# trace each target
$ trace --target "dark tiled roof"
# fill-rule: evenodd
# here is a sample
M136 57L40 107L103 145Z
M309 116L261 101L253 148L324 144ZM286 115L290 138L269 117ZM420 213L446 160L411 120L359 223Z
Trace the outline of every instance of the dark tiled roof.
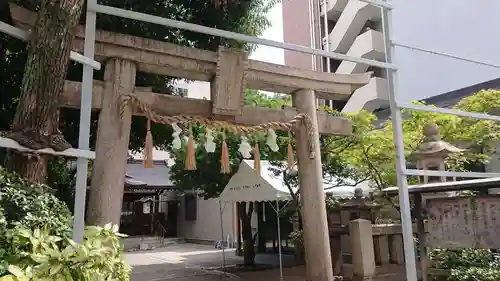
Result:
M126 167L125 184L131 186L146 186L150 188L164 188L173 187L174 185L170 178L170 169L167 165L166 161L153 161L153 168L144 168L143 160L129 160Z
M500 89L500 78L488 81L463 88L439 95L428 98L423 100L428 104L432 104L444 108L449 108L458 103L461 99L474 94L481 90L490 89Z

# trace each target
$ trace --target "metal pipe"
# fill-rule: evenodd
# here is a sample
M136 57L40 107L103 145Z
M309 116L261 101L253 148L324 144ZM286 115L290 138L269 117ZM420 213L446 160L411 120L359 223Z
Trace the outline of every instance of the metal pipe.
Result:
M78 243L82 241L84 233L85 221L85 207L87 186L88 168L88 160L83 158L77 158L77 168L75 190L73 233L73 240ZM78 144L80 149L89 149L91 112L92 106L93 68L85 64L83 66L80 113L79 136L79 142ZM87 7L85 31L84 54L89 59L94 59L95 45L96 19L96 13L88 9L92 4L96 5L98 0L87 0Z
M190 31L242 41L254 44L264 45L309 54L340 60L344 60L356 63L359 63L381 68L397 69L397 67L393 64L366 59L349 56L333 52L327 52L322 50L312 49L308 47L271 40L227 31L195 24L188 23L146 14L107 6L96 4L91 4L88 9L91 11L140 21L147 22Z
M389 101L393 126L394 141L396 152L396 165L397 181L399 189L399 198L401 214L402 228L404 247L405 265L407 281L417 281L417 276L415 252L414 245L410 202L409 195L407 178L404 172L406 169L406 163L403 138L402 115L400 110L397 105L396 88L396 71L390 69L386 69L389 92ZM391 28L390 23L391 11L381 8L382 12L382 21L386 60L387 62L392 63L393 46L391 46Z
M405 175L418 176L423 176L446 177L452 177L475 178L485 178L500 177L500 173L475 172L459 172L447 171L425 170L409 169L405 169L404 172Z
M310 44L312 49L315 49L314 26L314 22L313 17L314 17L313 13L312 2L314 0L308 0L308 9L309 21L310 29L309 27L310 35ZM315 56L311 55L311 60L312 66L311 64L312 70L316 71L316 60Z
M4 22L0 21L0 32L2 32L13 37L21 40L26 41L28 40L30 35L29 32L27 32L21 29L14 26L8 24ZM70 59L74 61L76 61L85 65L89 65L93 68L97 70L101 69L101 64L98 62L94 60L84 56L76 52L72 51L70 53Z
M451 109L445 108L436 107L425 105L414 104L408 103L398 103L398 108L402 108L414 110L434 112L438 113L454 115L479 119L496 121L500 122L500 116L497 116L488 114L473 112L469 112Z
M221 240L222 255L223 263L223 271L226 272L226 263L225 250L224 237L223 218L223 212L227 203L226 202L223 209L222 204L220 200L219 201L220 218L220 222Z
M456 55L446 53L442 52L433 51L431 50L413 46L401 43L396 42L392 42L392 45L399 47L417 51L431 54L451 58L458 60L472 63L486 66L496 68L500 68L500 64L493 63L472 59L467 58Z
M323 12L324 21L325 41L325 51L329 52L330 51L329 46L329 39L328 24L327 11L328 13L327 6L328 0L323 0L323 6L324 14ZM331 68L330 59L328 58L326 58L326 64L327 72L329 73L331 72Z
M279 258L280 270L280 280L283 281L283 270L282 251L281 237L280 222L280 211L279 200L277 200L276 203L276 209L277 221L278 245Z

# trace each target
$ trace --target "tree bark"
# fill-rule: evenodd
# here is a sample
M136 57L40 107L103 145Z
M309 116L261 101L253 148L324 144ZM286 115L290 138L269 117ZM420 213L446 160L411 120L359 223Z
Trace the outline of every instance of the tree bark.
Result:
M241 227L241 221L239 213L240 213L240 204L238 201L236 204L236 208L237 226L237 244L236 255L238 256L242 256L242 250Z
M259 253L264 253L266 250L266 236L264 232L265 227L264 220L264 215L265 203L263 202L257 202L257 213L257 228L259 233L258 236L258 244L257 249Z
M243 251L244 263L245 266L255 266L255 252L254 241L252 235L251 219L253 213L254 205L253 201L248 203L249 207L247 212L246 208L246 202L242 202L239 204L240 210L239 208L239 213L242 224Z
M84 0L42 0L35 26L28 45L28 55L22 82L21 95L12 126L12 132L18 132L28 130L33 133L26 137L38 140L58 132L59 114L59 101L63 89L69 63L69 57L75 33L75 28L79 20ZM13 153L9 163L10 167L31 181L45 183L47 176L47 157L32 157L18 153Z

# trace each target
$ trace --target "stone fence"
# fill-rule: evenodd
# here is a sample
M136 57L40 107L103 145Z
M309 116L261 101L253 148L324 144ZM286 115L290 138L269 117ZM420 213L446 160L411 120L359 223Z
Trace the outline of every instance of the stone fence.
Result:
M350 278L351 276L353 280L371 280L398 281L405 280L405 274L404 263L405 263L403 246L402 229L400 224L392 224L376 225L367 220L361 219L357 219L349 222L348 229L349 236L348 237L349 243L347 243L342 251L344 257L342 264L342 276ZM349 259L352 262L348 263Z

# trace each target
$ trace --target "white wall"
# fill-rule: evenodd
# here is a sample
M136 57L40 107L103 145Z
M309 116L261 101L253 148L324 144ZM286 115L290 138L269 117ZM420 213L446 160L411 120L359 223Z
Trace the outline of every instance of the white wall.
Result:
M395 7L392 26L394 33L393 41L442 52L453 54L479 60L488 61L500 64L498 27L500 26L500 0L482 0L478 1L462 0L421 0L417 1L405 0L392 1ZM436 95L500 77L500 70L457 60L400 48L396 48L395 61L399 68L398 93L401 100L408 101Z
M200 99L210 99L210 84L209 82L201 81L192 81L188 82L182 79L183 80L177 80L176 82L176 86L184 88L188 90L188 96L189 98Z
M199 198L197 202L197 219L190 221L185 220L185 210L184 197L181 197L181 201L179 217L179 230L180 237L187 239L192 239L204 241L216 241L221 239L221 222L219 204L218 200L212 199L204 200ZM233 231L234 227L233 220L235 214L233 210L233 204L227 204L224 208L224 203L222 203L223 209L222 215L224 240L229 233L234 238Z

